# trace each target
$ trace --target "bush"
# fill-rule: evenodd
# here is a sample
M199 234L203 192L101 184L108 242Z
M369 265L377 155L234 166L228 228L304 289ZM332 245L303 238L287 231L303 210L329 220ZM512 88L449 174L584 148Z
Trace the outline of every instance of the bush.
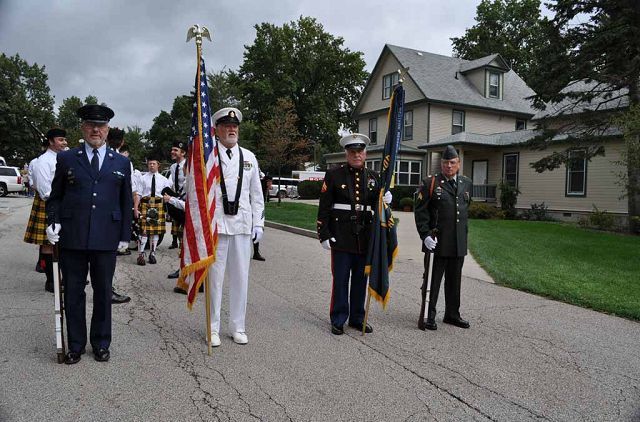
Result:
M393 197L391 205L392 209L403 209L400 205L400 200L406 197L414 198L413 197L418 188L418 186L396 186L389 191L392 193Z
M401 210L403 210L408 207L412 210L413 210L414 206L414 199L411 197L404 197L399 200L399 206Z
M499 186L500 190L500 204L506 218L513 219L517 217L517 212L515 207L517 202L517 197L520 192L518 188L508 183L501 181Z
M594 204L593 207L593 211L589 216L581 218L578 223L580 226L599 229L602 230L612 230L615 226L615 216L609 213L605 210L600 211Z
M523 218L527 220L536 221L549 221L553 220L548 214L548 206L546 206L544 202L539 204L533 203L531 205L531 209L527 210L523 213Z
M483 202L472 202L469 207L468 212L468 217L474 219L504 219L504 212L496 207Z
M306 180L300 182L298 186L298 194L300 199L317 199L319 198L322 185L323 181L316 181Z

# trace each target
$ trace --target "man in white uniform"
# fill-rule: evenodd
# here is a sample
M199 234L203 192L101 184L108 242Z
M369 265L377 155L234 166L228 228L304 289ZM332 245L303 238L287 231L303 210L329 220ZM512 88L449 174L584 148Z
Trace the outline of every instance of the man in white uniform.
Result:
M249 342L245 330L245 323L249 270L252 248L252 240L257 243L261 240L264 228L264 203L260 181L258 164L255 155L250 151L238 146L239 132L239 125L242 120L242 113L237 108L224 108L214 113L212 121L215 128L219 163L221 167L221 179L216 192L216 206L213 223L218 225L218 243L215 263L210 267L211 295L211 343L214 347L220 345L220 313L222 298L223 280L226 272L228 276L229 290L229 332L237 344L245 344Z
M24 238L25 242L37 244L41 246L40 252L45 264L45 271L46 277L45 290L49 292L54 292L53 281L53 267L52 263L53 253L53 248L47 240L46 233L47 222L45 208L45 203L49 198L51 191L51 186L55 171L57 154L66 149L67 145L66 136L66 131L58 128L53 128L48 131L46 135L48 142L48 148L36 161L32 161L32 172L31 179L36 192L28 224Z

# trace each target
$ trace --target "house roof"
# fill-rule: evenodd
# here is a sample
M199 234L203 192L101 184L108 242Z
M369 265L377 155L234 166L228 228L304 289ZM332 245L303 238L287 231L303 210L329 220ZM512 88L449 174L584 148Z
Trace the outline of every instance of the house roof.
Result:
M547 103L545 110L538 111L533 118L533 120L539 120L545 118L559 117L565 115L573 115L583 113L589 111L609 111L621 108L629 107L628 89L626 88L615 90L611 90L608 85L594 81L589 81L582 80L572 82L560 91L562 94L573 93L579 94L592 92L596 96L589 102L586 101L576 102L568 97L557 103Z
M421 145L417 148L424 149L440 148L447 145L471 145L494 146L505 146L523 143L528 141L540 133L540 130L525 130L497 133L486 135L473 133L463 132Z
M500 55L496 53L485 57L470 61L465 61L459 65L459 72L463 73L483 67L488 66L493 62L496 61L499 63L499 68L505 71L510 70L510 66L506 62Z
M358 110L360 103L367 92L373 78L377 76L376 71L387 51L394 56L403 67L408 68L407 74L415 83L428 101L446 103L528 115L533 116L536 112L532 105L531 101L526 99L536 94L512 69L504 73L504 84L503 99L487 98L482 94L462 72L488 65L495 60L502 61L508 70L506 63L499 55L494 54L481 59L470 61L403 47L386 44L381 54L356 108Z

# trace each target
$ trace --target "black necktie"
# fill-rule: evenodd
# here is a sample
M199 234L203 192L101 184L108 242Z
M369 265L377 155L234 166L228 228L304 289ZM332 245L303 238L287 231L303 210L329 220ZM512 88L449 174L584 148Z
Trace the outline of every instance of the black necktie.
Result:
M227 148L226 153L228 156L230 160L232 157L232 153L231 149L228 149Z
M151 197L155 197L155 192L156 184L155 175L154 173L152 177L151 190Z
M453 190L456 191L456 183L455 178L454 180L453 178L449 180L449 183Z
M99 160L98 151L97 149L93 149L93 156L91 160L91 166L94 171L96 174L99 173Z
M179 189L179 180L178 182L180 165L181 164L177 163L174 177L174 188L176 193L178 193Z

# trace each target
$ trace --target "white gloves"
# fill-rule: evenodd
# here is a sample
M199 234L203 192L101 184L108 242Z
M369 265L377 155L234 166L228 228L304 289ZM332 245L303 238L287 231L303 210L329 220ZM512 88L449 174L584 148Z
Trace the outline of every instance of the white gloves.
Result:
M259 243L263 236L263 228L261 227L253 227L252 233L253 243Z
M128 249L129 245L129 242L121 241L120 241L118 245L117 250L119 250Z
M322 247L327 250L331 250L330 242L335 242L336 240L336 239L332 237L332 238L324 240L325 241L321 242Z
M387 191L383 196L383 202L386 204L390 204L392 201L392 195L390 191Z
M56 223L48 226L47 225L46 232L47 238L49 242L53 245L59 241L59 233L61 229L61 224Z
M437 243L437 239L435 239L430 236L429 236L424 239L424 243L425 247L429 250L433 250L436 247Z

